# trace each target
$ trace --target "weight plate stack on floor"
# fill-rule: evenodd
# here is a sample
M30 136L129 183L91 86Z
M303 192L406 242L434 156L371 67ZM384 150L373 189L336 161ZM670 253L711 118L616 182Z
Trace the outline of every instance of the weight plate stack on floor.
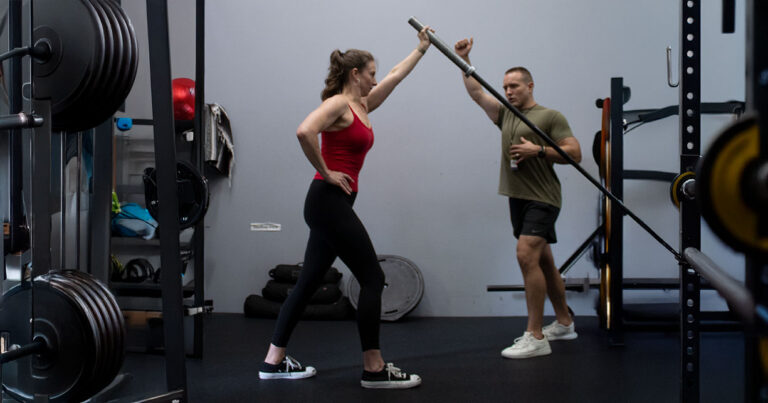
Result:
M122 366L124 355L124 326L117 302L105 286L88 274L72 271L48 273L36 279L32 286L28 283L15 286L3 295L0 305L0 333L4 333L8 346L25 345L34 340L43 340L48 347L45 352L20 358L9 365L16 365L16 371L4 370L3 389L13 398L23 401L34 401L35 394L47 396L49 401L59 402L86 400L110 384Z
M424 282L422 274L415 263L403 257L392 255L378 255L380 264L385 276L385 287L382 293L381 319L385 321L396 321L411 312L421 301L424 291ZM360 286L353 276L347 283L347 294L353 307L357 310Z

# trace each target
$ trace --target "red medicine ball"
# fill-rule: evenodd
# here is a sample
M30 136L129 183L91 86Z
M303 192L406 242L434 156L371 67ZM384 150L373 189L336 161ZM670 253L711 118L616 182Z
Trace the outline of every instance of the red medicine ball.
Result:
M174 115L175 120L191 120L194 118L195 110L195 81L188 78L177 78L172 81L172 92Z

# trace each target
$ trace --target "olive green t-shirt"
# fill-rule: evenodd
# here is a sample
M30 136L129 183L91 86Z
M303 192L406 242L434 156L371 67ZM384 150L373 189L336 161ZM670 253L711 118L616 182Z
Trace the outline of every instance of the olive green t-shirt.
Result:
M561 187L553 167L554 163L542 158L528 158L518 164L518 170L513 170L510 166L509 145L522 143L521 137L537 145L548 145L540 137L512 112L505 107L501 106L496 124L501 130L501 160L499 190L499 194L510 197L543 202L561 208ZM557 143L565 138L574 136L566 119L560 112L536 104L534 107L521 111L526 117Z

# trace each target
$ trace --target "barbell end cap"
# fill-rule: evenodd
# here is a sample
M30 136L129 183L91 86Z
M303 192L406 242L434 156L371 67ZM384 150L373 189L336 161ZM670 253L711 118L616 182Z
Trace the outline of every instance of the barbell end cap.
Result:
M39 63L43 64L49 61L53 54L53 49L49 39L47 38L40 38L30 49L30 55Z
M598 98L597 100L596 98L595 104L598 109L602 109L604 104L604 99L600 98Z
M696 200L695 199L696 194L695 190L696 182L695 178L686 179L682 184L680 188L682 195L686 197L690 201Z
M38 127L42 126L44 122L44 118L42 116L33 114L34 115L30 115L30 123L31 127Z
M420 22L417 20L415 16L411 16L408 21L409 24L417 30L420 31L423 29L424 25Z

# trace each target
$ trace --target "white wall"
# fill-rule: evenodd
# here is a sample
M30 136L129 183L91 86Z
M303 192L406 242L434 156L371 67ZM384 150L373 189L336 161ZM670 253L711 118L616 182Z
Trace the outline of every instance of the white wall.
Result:
M373 2L338 0L316 1L208 1L206 24L206 101L223 104L232 120L236 149L236 165L230 188L226 180L214 180L211 205L206 218L206 290L219 312L240 312L246 295L260 293L274 264L301 262L308 233L302 214L305 193L314 171L304 156L294 135L297 126L318 104L332 49L362 48L371 51L378 60L379 79L417 45L416 31L406 23L411 15L434 27L438 36L450 44L466 36L475 37L471 58L480 75L499 89L504 69L524 64L534 73L536 101L564 113L583 148L585 169L596 176L598 171L590 155L593 135L600 125L600 112L594 105L595 99L610 95L610 77L623 76L633 95L625 109L655 108L678 103L678 90L667 87L664 50L670 44L679 52L679 2L664 0L638 2L602 0L566 1L407 1ZM355 208L368 229L378 253L407 256L424 272L425 296L414 314L424 316L525 315L523 293L487 293L486 285L523 283L515 258L506 198L497 195L499 152L498 130L464 92L459 70L433 47L382 107L371 115L376 139L360 177L360 192ZM705 2L702 12L702 98L706 103L744 98L744 19L737 21L737 34L720 34L720 2ZM597 190L568 165L556 167L563 186L564 204L557 226L559 242L552 248L560 265L597 225ZM673 171L679 170L678 120L671 117L633 131L625 137L625 168ZM678 245L677 212L669 201L667 184L646 181L625 183L626 204L674 246ZM678 269L672 256L632 222L625 221L625 271L628 277L675 277ZM173 76L194 77L194 2L172 1ZM702 248L737 277L743 277L743 259L720 244L705 227ZM148 74L141 72L126 114L149 114ZM568 294L570 304L579 315L594 314L595 294ZM702 120L704 144L731 118L706 116ZM143 5L126 2L138 31L146 33ZM591 262L584 258L568 273L573 277L598 276ZM281 233L250 232L250 222L282 223ZM716 297L704 298L707 305L720 305ZM671 298L675 296L642 295L638 298ZM737 15L743 14L743 1L738 1Z

